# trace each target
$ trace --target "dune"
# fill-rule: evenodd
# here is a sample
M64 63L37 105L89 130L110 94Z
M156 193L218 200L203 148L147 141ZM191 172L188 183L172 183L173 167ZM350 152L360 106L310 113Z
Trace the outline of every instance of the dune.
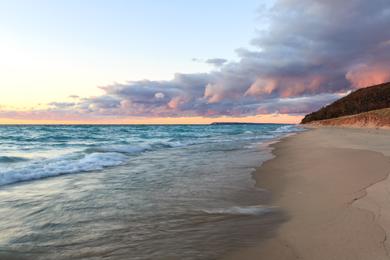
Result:
M306 124L308 126L333 126L346 127L369 128L385 128L390 129L390 107L385 109L380 109L349 116L344 116L331 119L320 120L311 122Z

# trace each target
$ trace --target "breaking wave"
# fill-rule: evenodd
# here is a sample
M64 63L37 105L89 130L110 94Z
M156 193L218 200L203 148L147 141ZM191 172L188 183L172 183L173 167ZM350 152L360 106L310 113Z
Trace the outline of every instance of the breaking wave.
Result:
M66 155L56 158L29 162L20 167L0 169L0 185L4 185L19 182L39 179L73 173L101 170L106 167L118 166L127 163L128 157L122 154L113 152L109 152L105 153L95 153L87 154L78 158L74 156Z

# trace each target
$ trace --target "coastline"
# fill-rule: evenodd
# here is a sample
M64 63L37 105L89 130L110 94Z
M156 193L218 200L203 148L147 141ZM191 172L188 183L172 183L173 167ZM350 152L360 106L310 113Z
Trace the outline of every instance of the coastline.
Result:
M252 247L243 249L228 255L224 259L341 259L389 259L389 252L390 244L387 238L390 231L390 197L388 191L390 184L388 176L390 172L390 131L367 129L325 128L315 128L295 135L282 138L280 142L270 145L273 149L274 158L262 164L253 175L258 187L267 189L273 194L271 203L287 213L288 219L275 231L275 236Z
M238 250L259 241L258 233L267 238L272 237L276 226L284 221L284 214L262 205L268 204L269 192L256 188L251 174L260 163L272 158L271 148L267 146L268 142L276 141L278 137L296 130L294 125L263 125L195 126L133 126L92 126L88 127L68 126L53 128L24 126L2 128L3 141L15 143L15 157L0 156L0 160L18 160L1 169L0 184L0 211L3 217L0 221L0 259L77 259L81 258L134 259L215 259L229 251ZM23 147L30 145L31 140L35 140L32 152L38 159L31 158L24 152ZM18 131L29 133L22 136L11 134ZM58 140L66 140L58 147ZM78 143L76 150L73 143Z

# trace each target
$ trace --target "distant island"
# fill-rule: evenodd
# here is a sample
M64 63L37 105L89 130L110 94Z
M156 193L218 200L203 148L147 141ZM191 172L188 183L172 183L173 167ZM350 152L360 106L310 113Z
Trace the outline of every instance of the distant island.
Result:
M363 127L386 128L390 128L390 82L368 87L357 90L329 105L324 107L317 111L309 114L305 116L301 123L306 124L322 126L342 126Z
M213 122L209 125L259 125L270 124L274 124L272 123L260 123L244 122Z

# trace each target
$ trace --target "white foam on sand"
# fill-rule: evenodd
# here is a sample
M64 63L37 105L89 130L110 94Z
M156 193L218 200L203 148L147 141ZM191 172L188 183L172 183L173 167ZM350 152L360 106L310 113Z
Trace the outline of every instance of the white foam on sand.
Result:
M278 207L270 206L257 205L253 206L235 206L227 208L209 210L205 210L203 211L209 214L216 214L237 215L261 215L275 211Z

